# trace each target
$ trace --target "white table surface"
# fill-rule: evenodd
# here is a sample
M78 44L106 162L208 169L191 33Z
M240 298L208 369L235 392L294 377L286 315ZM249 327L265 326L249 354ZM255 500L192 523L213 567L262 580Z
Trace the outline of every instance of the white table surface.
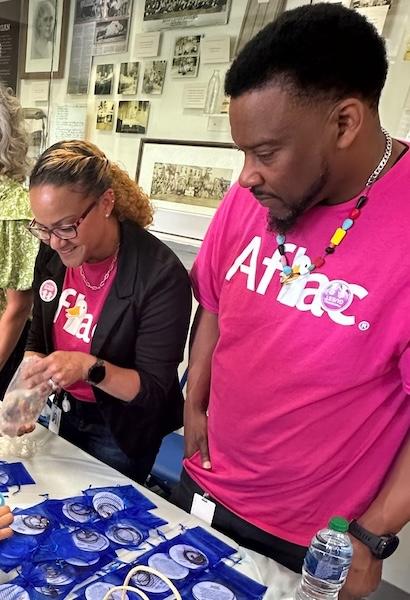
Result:
M132 484L158 506L153 512L170 522L164 531L167 537L172 537L178 533L180 523L186 527L201 526L238 549L241 561L233 567L267 586L266 600L290 600L298 577L294 573L263 556L241 547L201 521L179 509L161 497L124 476L41 426L37 425L36 430L29 436L37 443L37 452L33 457L24 459L16 456L2 454L1 458L9 462L22 461L36 483L23 486L17 494L10 493L7 501L11 508L31 506L42 501L45 497L40 494L49 494L49 498L62 498L78 495L90 485L94 487ZM0 582L5 581L11 577L0 572Z

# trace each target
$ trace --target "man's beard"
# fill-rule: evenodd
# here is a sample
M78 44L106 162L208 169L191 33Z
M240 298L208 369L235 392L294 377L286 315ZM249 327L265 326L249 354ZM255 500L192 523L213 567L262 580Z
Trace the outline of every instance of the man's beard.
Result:
M289 215L282 219L275 217L269 209L268 215L268 231L276 233L285 234L293 229L299 218L314 204L318 196L324 189L329 179L330 173L328 165L323 165L322 173L318 178L311 186L304 196L299 204L291 209Z

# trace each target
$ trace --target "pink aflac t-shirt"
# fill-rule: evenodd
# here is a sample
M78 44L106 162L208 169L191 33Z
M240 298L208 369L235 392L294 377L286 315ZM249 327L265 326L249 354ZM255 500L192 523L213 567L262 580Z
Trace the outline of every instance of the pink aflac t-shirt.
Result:
M92 339L103 307L116 275L117 263L114 267L104 286L99 290L95 291L87 287L80 273L80 267L74 268L67 268L58 307L55 314L53 324L53 341L55 350L76 351L90 354ZM110 257L105 260L97 263L84 263L83 268L87 281L92 285L99 285L114 259ZM65 389L80 401L95 402L92 387L84 381L79 381Z
M286 249L290 264L298 265L305 275L286 287L280 284L281 263L275 235L267 230L267 209L261 206L250 192L235 185L227 195L213 220L191 273L195 294L202 307L219 315L220 337L213 355L208 428L211 471L202 470L198 453L184 462L189 475L212 496L243 519L276 536L306 546L315 532L335 514L354 519L364 512L378 492L410 428L410 261L409 242L410 220L410 151L370 190L368 203L342 243L322 267L309 274L307 268L315 257L322 255L333 233L356 204L357 198L339 205L314 207L301 218L295 230L287 235Z

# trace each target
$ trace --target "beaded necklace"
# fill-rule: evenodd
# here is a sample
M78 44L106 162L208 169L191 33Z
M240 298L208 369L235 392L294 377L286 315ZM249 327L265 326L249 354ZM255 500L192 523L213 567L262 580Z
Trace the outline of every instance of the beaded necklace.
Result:
M392 139L388 132L382 128L382 131L385 137L385 148L383 156L379 163L368 179L355 207L349 213L343 222L341 226L336 229L324 251L324 253L313 260L311 265L309 265L307 275L316 269L324 265L327 257L333 254L360 215L362 209L368 201L368 194L372 186L376 181L390 159L392 152ZM277 234L276 238L282 266L282 273L280 277L281 284L289 284L302 276L299 266L290 267L286 253L285 245L286 239L285 234Z

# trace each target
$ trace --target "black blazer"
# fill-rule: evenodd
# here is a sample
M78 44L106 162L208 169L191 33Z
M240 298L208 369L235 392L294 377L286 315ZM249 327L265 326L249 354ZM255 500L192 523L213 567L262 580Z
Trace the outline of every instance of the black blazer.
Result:
M97 387L93 388L97 403L119 446L128 456L133 457L157 449L163 436L181 426L183 419L183 399L178 380L177 367L182 360L189 323L192 299L189 278L185 268L170 248L151 234L129 220L120 223L121 240L116 277L106 300L92 340L91 354L108 361L117 366L138 370L141 381L141 390L131 402L124 402L104 392ZM66 269L56 252L42 243L36 262L33 286L34 294L33 318L26 349L48 355L54 351L52 337L52 326L63 284ZM50 302L42 301L39 295L40 286L48 278L56 283L58 290L56 298Z

